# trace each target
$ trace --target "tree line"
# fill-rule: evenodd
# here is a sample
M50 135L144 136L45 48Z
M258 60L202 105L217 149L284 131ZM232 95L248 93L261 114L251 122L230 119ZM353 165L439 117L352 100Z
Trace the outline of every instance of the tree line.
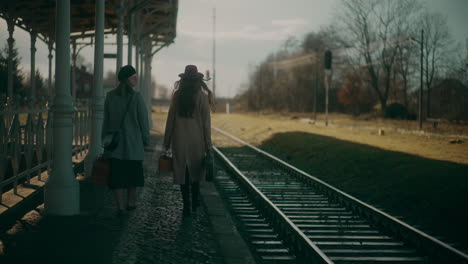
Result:
M468 99L466 53L461 45L454 45L448 29L446 17L437 12L433 12L424 7L421 1L407 0L347 0L341 2L333 24L323 27L317 32L309 32L301 40L291 37L285 41L280 50L271 54L262 62L251 70L245 92L238 96L238 102L250 111L261 111L265 110L298 112L325 111L325 87L324 52L330 49L333 53L332 81L329 90L329 111L352 113L356 115L373 111L378 111L383 115L391 117L415 118L418 106L418 89L423 85L424 116L468 120L468 108L464 103ZM453 107L446 108L447 99L439 95L449 96Z
M20 67L21 59L16 48L13 48L12 56L13 74L13 96L14 104L23 106L29 104L29 96L31 93L31 87L30 74L23 73L23 69ZM6 102L8 94L8 46L5 45L4 49L0 51L0 105L4 105ZM46 88L45 80L37 69L35 75L36 99L40 101L45 101L47 97L48 92Z

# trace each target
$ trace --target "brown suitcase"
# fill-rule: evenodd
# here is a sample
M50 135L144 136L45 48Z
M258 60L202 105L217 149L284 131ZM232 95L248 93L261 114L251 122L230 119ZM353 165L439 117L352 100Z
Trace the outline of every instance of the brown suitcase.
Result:
M159 162L158 171L161 172L172 172L173 170L173 161L172 157L170 157L165 155L161 155L159 158Z
M109 159L108 159L102 155L98 155L96 159L93 164L91 180L93 184L98 185L108 185L109 181L110 173L110 163Z

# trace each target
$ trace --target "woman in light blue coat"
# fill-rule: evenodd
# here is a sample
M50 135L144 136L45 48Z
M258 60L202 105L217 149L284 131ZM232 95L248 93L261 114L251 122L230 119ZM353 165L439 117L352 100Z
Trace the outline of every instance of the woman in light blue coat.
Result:
M144 147L148 145L149 137L149 123L147 109L141 94L133 89L136 85L137 81L137 75L135 70L131 65L126 65L120 69L118 75L119 83L118 87L107 93L104 106L104 119L102 133L102 138L110 132L120 130L120 135L117 147L112 151L106 151L105 155L110 157L111 171L109 187L114 190L119 215L122 215L125 209L133 211L136 207L136 187L142 187L144 183L143 167ZM124 203L124 190L127 189L127 204Z

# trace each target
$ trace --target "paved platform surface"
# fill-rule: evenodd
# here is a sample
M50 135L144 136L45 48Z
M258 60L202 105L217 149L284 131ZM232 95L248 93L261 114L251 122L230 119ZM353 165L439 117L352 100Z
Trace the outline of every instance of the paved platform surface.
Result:
M84 180L80 181L81 203L82 212L80 216L66 217L53 217L44 215L43 205L38 207L26 215L9 231L0 235L0 263L170 263L252 263L249 253L222 207L221 202L210 198L208 203L204 202L196 213L188 217L182 218L182 204L179 186L173 184L171 174L157 174L157 159L160 153L161 137L152 132L151 138L153 149L145 153L145 187L138 190L138 208L122 217L116 217L116 208L112 192L105 187L97 187ZM212 184L205 184L202 190L203 199L217 196ZM236 252L232 252L231 247L226 248L226 240L230 242ZM203 196L203 190L209 190L208 196ZM215 216L213 224L208 213ZM224 223L219 229L219 222Z

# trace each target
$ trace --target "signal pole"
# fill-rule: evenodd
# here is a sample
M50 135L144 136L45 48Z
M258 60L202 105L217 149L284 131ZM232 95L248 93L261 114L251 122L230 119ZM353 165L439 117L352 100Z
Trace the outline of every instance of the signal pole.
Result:
M328 116L329 98L329 87L331 80L332 70L332 52L328 49L325 53L325 58L324 62L325 66L325 125L328 126Z

